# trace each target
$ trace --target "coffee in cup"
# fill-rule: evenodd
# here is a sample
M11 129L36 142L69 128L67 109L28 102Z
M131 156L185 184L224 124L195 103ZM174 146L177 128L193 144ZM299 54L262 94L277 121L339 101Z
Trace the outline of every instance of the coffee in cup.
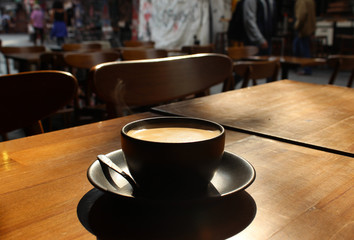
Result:
M210 121L196 118L174 117L159 117L139 120L129 123L123 127L121 132L122 140L122 149L126 159L129 170L139 187L139 192L152 197L163 197L167 198L174 197L185 198L198 195L205 192L218 166L224 151L225 137L225 130L220 124Z
M220 130L210 130L197 128L187 127L156 127L158 128L142 129L132 129L126 134L132 137L148 141L158 142L175 143L192 142L206 140L217 136L220 134Z

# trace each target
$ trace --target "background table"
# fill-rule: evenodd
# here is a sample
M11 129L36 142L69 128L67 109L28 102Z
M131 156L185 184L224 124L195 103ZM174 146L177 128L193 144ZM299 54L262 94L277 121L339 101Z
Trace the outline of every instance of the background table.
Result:
M18 62L18 71L21 72L30 71L32 65L34 66L37 71L39 68L40 59L40 55L45 52L37 52L35 53L18 53L4 54L5 57L9 59L13 59L13 60Z
M329 85L321 85L285 80L275 82L209 96L165 105L154 108L155 111L184 116L204 118L218 122L230 128L265 137L273 138L327 151L343 154L354 157L354 89Z
M327 63L326 59L322 58L305 58L301 57L285 56L252 56L245 58L248 60L259 61L266 60L270 60L272 61L277 60L280 62L281 66L281 79L288 79L289 70L292 68L301 67L322 66L327 64Z

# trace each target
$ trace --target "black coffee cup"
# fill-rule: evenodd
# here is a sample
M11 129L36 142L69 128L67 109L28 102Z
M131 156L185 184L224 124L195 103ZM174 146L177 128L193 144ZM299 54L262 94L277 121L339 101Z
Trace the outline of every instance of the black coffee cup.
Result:
M199 195L205 193L212 178L218 167L224 151L225 139L225 130L220 124L210 121L196 118L178 117L158 117L154 118L142 119L126 124L121 131L121 138L122 148L130 173L138 185L138 189L139 193L150 197L167 198L186 198ZM149 138L155 134L164 139Z

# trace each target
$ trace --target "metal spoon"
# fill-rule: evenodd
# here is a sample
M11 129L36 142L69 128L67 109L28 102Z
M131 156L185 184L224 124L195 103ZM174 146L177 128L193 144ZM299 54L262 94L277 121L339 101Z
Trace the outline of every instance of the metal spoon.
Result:
M103 163L110 168L121 175L123 177L130 183L134 190L135 189L138 187L138 186L134 179L131 177L126 173L118 166L109 158L106 156L102 154L101 154L97 156L98 160Z

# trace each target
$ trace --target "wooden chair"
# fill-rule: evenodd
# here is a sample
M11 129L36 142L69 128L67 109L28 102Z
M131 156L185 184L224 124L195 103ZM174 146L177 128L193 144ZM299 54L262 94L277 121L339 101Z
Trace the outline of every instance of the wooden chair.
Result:
M45 132L44 131L40 120L54 113L71 102L74 98L77 92L77 80L73 75L67 72L59 71L34 71L30 72L25 72L16 74L12 74L0 76L0 111L1 115L0 122L0 133L6 138L6 133L13 130L24 128L26 135L32 135Z
M67 63L65 62L64 55L62 52L45 52L40 55L39 68L41 70L53 70L68 71L69 67ZM56 113L49 117L44 120L44 124L45 123L49 132L53 129L53 120L59 116L63 119L64 119L64 127L68 127L73 125L72 119L74 119L72 117L75 113L75 107L77 104L77 98L75 98L74 104L70 106L66 106L63 108L57 111Z
M88 52L93 51L98 51L102 50L102 45L98 43L67 43L62 45L62 49L64 52L77 51L84 51Z
M164 58L108 63L98 65L91 69L90 74L90 78L97 96L105 102L109 118L116 117L124 115L126 110L135 107L143 107L156 105L172 101L176 101L195 94L204 95L209 88L217 84L224 83L227 87L232 74L232 62L230 58L222 54L195 54L175 57L168 57Z
M236 60L241 60L241 59L256 55L259 52L258 47L254 46L244 46L240 47L231 47L227 48L227 54L231 59Z
M2 40L0 38L0 50L2 47ZM0 75L2 72L0 67L0 69ZM0 62L1 65L3 63L1 62Z
M46 50L44 46L28 46L16 47L9 46L5 47L1 47L0 50L3 54L9 54L26 53L36 53L45 52ZM7 74L10 74L10 65L9 60L5 55L5 60L6 64Z
M253 85L257 85L257 80L260 79L271 79L271 81L276 81L279 71L280 65L278 61L241 61L237 62L234 62L233 68L233 72L244 79L242 83L241 88L247 87L249 83L249 80L252 80L253 84Z
M284 56L285 50L285 44L286 42L285 37L273 37L271 40L271 55L274 56Z
M124 48L119 52L121 52L122 60L132 60L149 59L166 57L168 56L168 52L167 51L163 49L145 48Z
M89 117L90 121L98 121L103 119L105 114L104 107L100 104L98 104L96 99L92 94L92 87L89 83L87 78L89 70L96 65L107 62L112 62L117 61L120 57L120 53L113 51L97 51L93 52L82 52L68 53L64 55L64 59L66 63L69 67L71 72L76 76L79 81L79 85L80 89L78 99L77 98L78 103L76 111L76 119L75 119L77 123L82 122L83 116ZM83 98L83 102L80 102L81 98ZM80 77L79 73L81 73L81 77Z
M333 55L328 57L328 63L333 69L333 71L328 83L329 84L334 84L334 83L339 71L351 71L351 74L349 78L346 87L351 87L353 83L354 77L354 55Z
M101 63L115 61L119 59L121 55L117 52L113 51L96 51L94 52L80 52L68 53L64 54L64 59L66 63L70 66L74 68L78 68L89 69L94 66Z
M151 41L145 41L131 40L127 40L123 42L124 47L141 47L150 48L154 48L155 42Z
M214 44L210 44L206 45L196 45L186 46L182 46L181 51L182 53L189 54L206 53L214 53L215 51L215 49Z
M328 40L327 36L315 36L311 38L311 47L312 57L320 58L324 58L328 57L327 51L328 49Z

